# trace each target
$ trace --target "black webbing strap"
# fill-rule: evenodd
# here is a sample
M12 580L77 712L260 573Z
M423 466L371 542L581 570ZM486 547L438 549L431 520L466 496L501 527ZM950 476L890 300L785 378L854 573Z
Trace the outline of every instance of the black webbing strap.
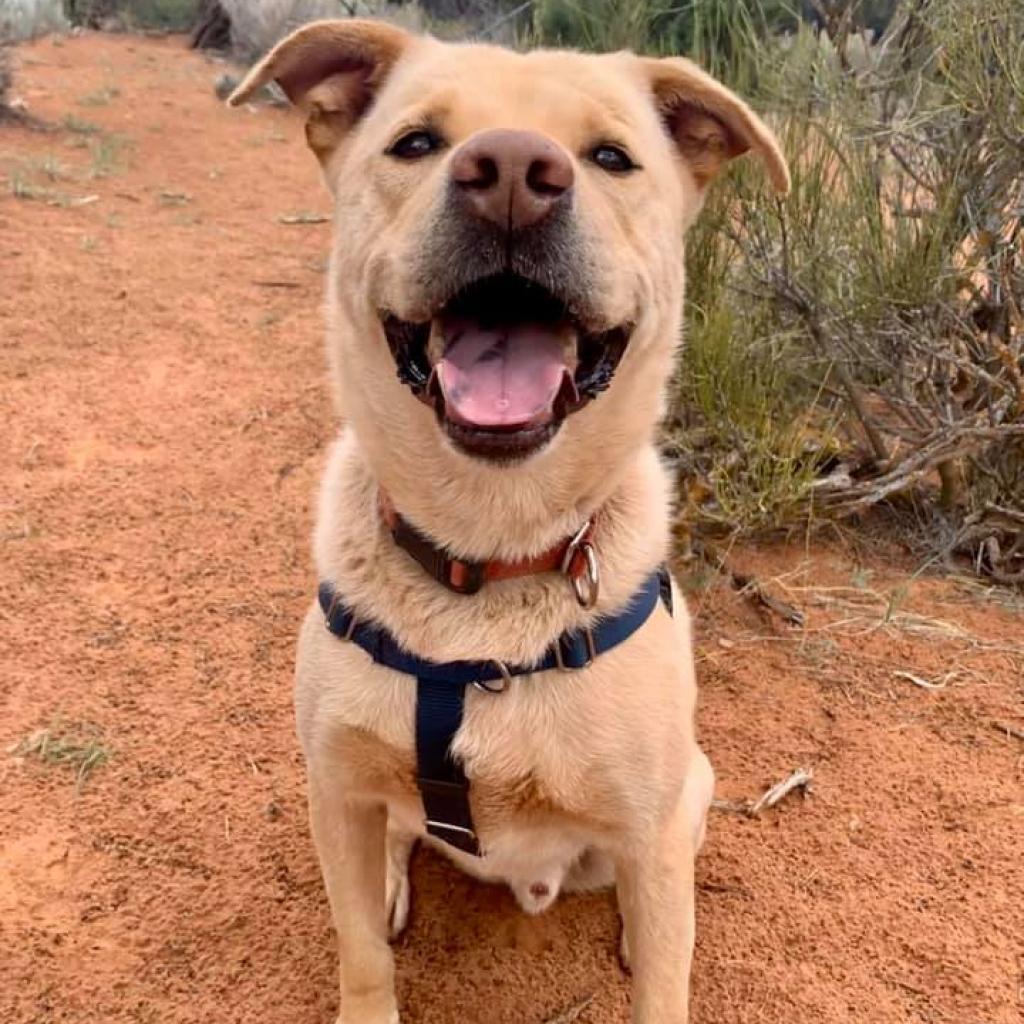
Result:
M663 604L670 615L674 614L671 576L667 566L662 565L658 571L658 577L659 595Z
M417 677L416 721L417 777L426 817L425 825L428 833L465 852L476 856L480 856L480 847L474 830L468 796L469 785L460 762L451 755L451 744L462 723L466 684L440 684Z

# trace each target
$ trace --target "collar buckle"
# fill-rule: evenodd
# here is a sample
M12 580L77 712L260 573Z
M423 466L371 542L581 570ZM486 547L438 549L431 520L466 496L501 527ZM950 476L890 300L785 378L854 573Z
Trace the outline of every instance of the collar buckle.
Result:
M440 571L437 575L438 580L444 584L447 588L461 595L471 595L480 591L486 581L486 567L484 563L445 558L440 560Z

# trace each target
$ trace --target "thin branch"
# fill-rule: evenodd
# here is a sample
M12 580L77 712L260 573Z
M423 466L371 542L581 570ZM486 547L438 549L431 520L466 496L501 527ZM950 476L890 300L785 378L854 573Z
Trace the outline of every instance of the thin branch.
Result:
M807 790L813 777L813 770L801 768L796 770L787 778L777 783L765 792L750 808L748 813L752 817L758 816L761 812L774 806L789 794L797 789Z
M595 995L591 994L545 1022L545 1024L571 1024L579 1019L580 1015L588 1008L593 1001Z
M992 727L1008 737L1012 737L1024 741L1024 731L1008 724L996 720L991 722Z

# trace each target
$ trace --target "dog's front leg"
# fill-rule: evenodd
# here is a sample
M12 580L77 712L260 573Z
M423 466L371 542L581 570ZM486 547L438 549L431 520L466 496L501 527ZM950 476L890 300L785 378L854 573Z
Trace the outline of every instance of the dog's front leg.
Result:
M633 1024L686 1024L688 1018L689 979L694 942L694 849L693 831L685 799L680 799L671 817L652 838L649 845L632 848L616 858L617 892L633 976Z
M385 843L387 812L385 805L344 799L335 780L334 786L310 778L310 809L312 832L318 853L337 936L339 955L340 1010L337 1024L397 1024L399 1018L394 994L394 964L388 941L385 902Z

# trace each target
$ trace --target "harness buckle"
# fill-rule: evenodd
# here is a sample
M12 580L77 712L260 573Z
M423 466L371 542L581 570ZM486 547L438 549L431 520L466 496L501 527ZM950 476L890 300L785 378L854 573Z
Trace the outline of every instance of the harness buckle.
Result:
M592 528L592 522L587 520L568 543L560 568L562 573L569 577L578 603L581 607L588 610L594 607L598 599L600 588L600 573L598 560L594 548L589 539L589 534ZM573 572L578 555L583 557L583 567L581 573Z
M481 854L479 839L472 825L468 801L468 785L466 781L452 781L419 776L417 780L425 810L424 825L429 834L464 852L477 856ZM452 821L441 820L442 817L453 818L464 823L458 825Z
M586 660L578 664L571 664L567 663L563 649L563 636L558 637L554 645L554 654L557 666L560 671L567 672L577 671L589 667L597 657L593 633L590 627L586 627L581 631L585 650Z
M424 822L425 827L429 834L455 848L476 857L482 856L479 840L475 832L470 829L448 823L427 818Z

